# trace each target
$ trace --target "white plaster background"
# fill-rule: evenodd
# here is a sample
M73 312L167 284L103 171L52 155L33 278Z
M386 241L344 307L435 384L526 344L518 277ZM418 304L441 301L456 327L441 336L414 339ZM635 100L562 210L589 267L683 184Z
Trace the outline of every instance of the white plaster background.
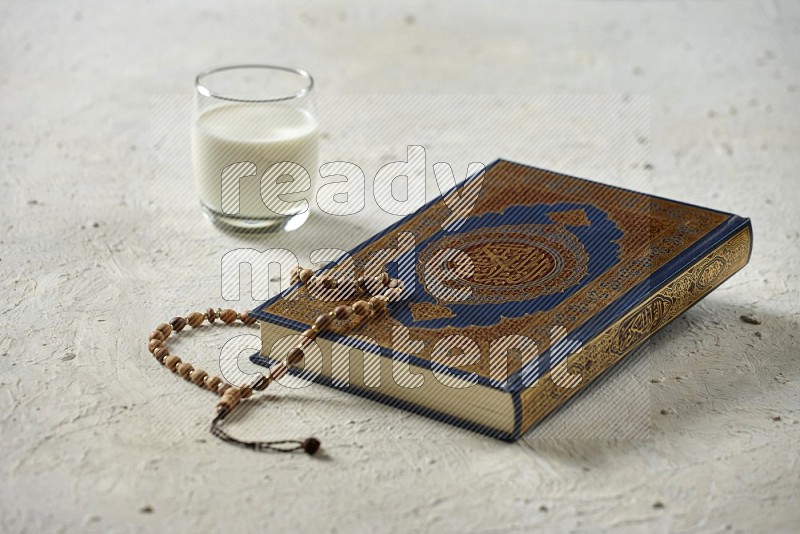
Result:
M305 3L300 7L265 2L114 3L66 2L4 3L0 8L0 192L0 296L0 429L0 528L7 531L130 531L207 529L213 531L562 531L793 531L800 525L798 456L800 385L797 344L800 244L798 204L800 6L792 2L575 2L445 5L412 2L379 8L365 3ZM567 106L520 112L521 131L532 139L498 151L455 123L410 142L431 143L430 154L452 162L461 173L474 150L610 182L631 184L662 195L751 216L756 234L753 260L746 269L652 340L647 348L521 441L510 445L321 387L285 392L249 411L236 430L253 435L320 436L326 457L258 455L218 443L205 433L213 398L165 373L143 349L147 331L166 317L218 304L220 255L235 246L286 246L306 262L308 251L323 246L349 247L394 219L373 209L344 223L315 216L300 233L254 243L219 234L202 221L192 198L181 106L197 70L242 60L301 65L318 76L321 104L337 95L522 95L523 100L551 95L598 95L643 103L628 137L612 138L604 124ZM424 108L370 134L332 126L352 115L363 99L351 96L345 112L323 124L323 159L335 159L341 150L364 154L374 167L404 154L405 131L429 120ZM558 439L573 419L627 427L603 407L631 382L648 384L649 396L631 398L651 411L649 438L633 440ZM492 115L489 96L481 109L480 138L505 140L514 121L502 104ZM185 338L175 348L211 366L225 331ZM152 112L171 98L177 102L172 114ZM744 324L739 315L758 314L763 325ZM431 97L409 97L410 109ZM625 134L622 120L610 131Z

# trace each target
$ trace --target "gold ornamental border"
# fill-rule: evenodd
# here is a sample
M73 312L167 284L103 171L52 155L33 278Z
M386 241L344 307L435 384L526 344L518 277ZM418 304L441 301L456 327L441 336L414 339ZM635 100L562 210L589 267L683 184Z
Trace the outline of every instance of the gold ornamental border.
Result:
M575 387L567 388L558 386L548 373L520 395L522 418L520 429L522 434L589 384L602 373L638 347L655 332L692 306L748 263L752 238L751 229L747 227L725 242L664 286L645 301L586 344L581 351L568 359L567 371L573 375L578 374L582 379Z

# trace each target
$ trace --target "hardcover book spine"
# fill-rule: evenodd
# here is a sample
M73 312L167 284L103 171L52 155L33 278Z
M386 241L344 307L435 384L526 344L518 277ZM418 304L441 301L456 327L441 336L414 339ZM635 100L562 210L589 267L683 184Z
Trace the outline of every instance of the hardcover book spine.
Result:
M568 366L571 374L578 374L582 379L571 387L561 387L548 373L528 388L516 394L516 428L512 439L516 439L589 384L604 372L643 344L647 339L696 303L748 263L752 247L752 230L749 220L736 217L729 234L707 253L691 263L603 331L583 345L580 351L569 357Z

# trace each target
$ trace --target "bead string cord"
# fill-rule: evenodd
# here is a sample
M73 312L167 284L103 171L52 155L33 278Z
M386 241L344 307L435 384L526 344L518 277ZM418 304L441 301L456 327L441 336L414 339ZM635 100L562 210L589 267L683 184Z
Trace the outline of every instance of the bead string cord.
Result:
M343 304L326 313L319 315L308 329L301 333L301 341L287 352L283 360L269 367L265 376L261 375L249 385L239 387L226 383L220 376L211 375L170 353L166 346L167 340L173 333L177 334L186 327L199 328L206 322L213 325L217 319L226 325L239 321L246 325L253 325L257 320L247 311L238 313L234 310L208 308L204 313L193 312L184 317L174 317L167 323L161 323L148 336L148 351L165 367L185 379L220 396L210 428L211 434L225 442L257 451L292 452L301 451L313 456L321 446L321 442L312 436L303 440L251 441L238 440L220 428L221 423L242 401L251 397L253 393L264 391L272 382L284 377L290 367L298 363L304 358L304 351L316 338L318 334L331 326L334 320L347 321L354 316L363 322L386 312L388 303L398 300L402 292L401 283L384 272L372 280L361 276L352 285L359 299L350 304ZM292 284L299 282L310 288L318 286L324 289L344 288L345 282L326 276L315 276L313 270L296 267L290 273Z

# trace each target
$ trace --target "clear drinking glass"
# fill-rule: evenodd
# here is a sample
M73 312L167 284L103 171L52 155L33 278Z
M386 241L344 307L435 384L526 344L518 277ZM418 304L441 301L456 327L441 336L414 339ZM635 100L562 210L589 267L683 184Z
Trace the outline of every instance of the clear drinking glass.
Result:
M196 79L195 109L192 132L193 165L201 204L206 215L215 225L238 231L291 231L302 225L308 217L313 196L318 159L318 129L314 106L313 79L305 70L269 65L232 65L201 72Z

